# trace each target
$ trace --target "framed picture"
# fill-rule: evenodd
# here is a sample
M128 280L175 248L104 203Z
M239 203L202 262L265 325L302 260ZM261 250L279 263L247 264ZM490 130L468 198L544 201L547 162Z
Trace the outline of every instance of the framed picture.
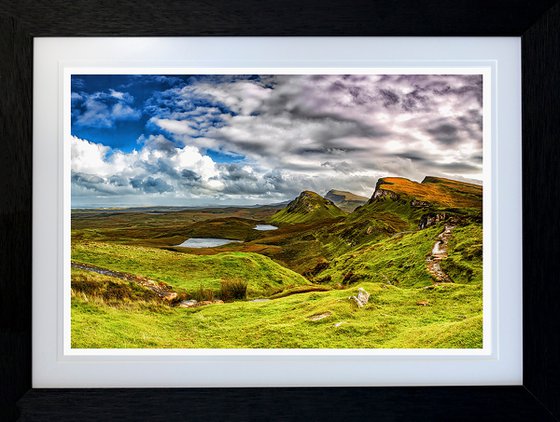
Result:
M29 172L33 152L33 240L13 230L30 217L31 178L21 177L11 185L9 206L28 211L6 213L5 271L23 285L4 309L31 309L23 294L30 291L30 267L13 266L28 256L33 269L33 318L23 317L13 328L8 351L26 363L19 366L9 357L3 367L19 381L7 387L7 418L72 420L85 411L91 399L105 403L85 418L120 417L167 418L182 414L180 402L191 402L195 419L210 416L205 403L223 401L214 408L226 412L235 402L242 407L232 418L298 419L321 409L328 416L363 417L365 411L382 419L441 419L460 409L482 416L494 415L511 420L552 420L559 413L553 400L557 392L546 380L554 375L555 357L545 362L537 357L554 350L555 308L550 283L554 260L536 259L536 253L553 256L555 227L548 213L556 181L545 171L553 166L557 123L547 110L554 108L558 75L545 65L558 59L548 33L558 19L557 7L536 22L542 6L522 13L505 38L262 38L44 38L50 30L29 34L9 17L5 21L15 40L2 49L15 52L5 64L14 95L5 96L9 154L17 153L7 180ZM30 82L33 73L33 145L30 136ZM521 255L521 193L523 189L523 251ZM15 408L14 401L29 388L32 362L32 387ZM480 406L489 400L499 403L493 410ZM444 397L455 405L434 407ZM296 404L288 409L279 403L289 400ZM176 27L174 35L191 35ZM421 402L426 414L415 414ZM365 400L367 409L353 408ZM33 43L33 66L28 47Z
M298 49L289 49L294 39L90 39L86 40L42 39L35 40L35 126L35 155L46 158L35 167L36 187L48 200L33 203L40 214L57 216L43 227L53 232L36 235L35 246L43 252L35 267L34 292L34 333L33 383L37 387L223 386L356 385L414 384L512 384L521 382L521 311L501 291L521 300L521 277L508 262L520 261L520 241L507 241L502 236L520 237L520 214L500 214L492 192L502 192L502 209L520 208L520 186L503 175L520 167L520 130L508 122L520 120L520 73L501 70L519 67L519 40L440 39L436 48L422 45L422 40L340 40L337 48L321 40L297 39ZM363 365L363 377L341 370L349 356ZM245 52L224 59L222 50ZM262 380L260 366L268 366L268 379ZM518 248L494 250L502 242ZM143 59L153 50L160 52L148 61ZM225 376L221 366L237 368ZM414 53L430 60L409 60ZM57 97L59 109L50 104Z

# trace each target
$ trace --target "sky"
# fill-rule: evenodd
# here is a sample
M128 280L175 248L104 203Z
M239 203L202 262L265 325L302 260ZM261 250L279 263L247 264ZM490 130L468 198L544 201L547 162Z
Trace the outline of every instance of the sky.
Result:
M270 204L292 199L305 189L324 195L330 189L346 190L370 198L379 177L398 176L420 181L427 175L482 183L482 75L73 75L71 81L71 134L72 208L143 206L216 206Z

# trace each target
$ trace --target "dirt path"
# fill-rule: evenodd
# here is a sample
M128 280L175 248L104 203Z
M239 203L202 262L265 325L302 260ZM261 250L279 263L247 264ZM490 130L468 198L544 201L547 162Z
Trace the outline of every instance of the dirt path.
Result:
M451 239L452 230L456 227L452 225L445 225L444 231L438 235L438 239L435 243L430 254L426 260L427 270L436 282L447 282L452 283L453 281L448 274L444 272L440 265L441 261L447 258L448 244L450 237Z
M158 282L150 279L132 274L116 271L106 269L88 264L72 262L71 267L100 274L117 278L123 280L134 282L144 287L149 289L155 293L161 298L169 301L174 299L177 297L177 293L173 291L172 287L162 282Z

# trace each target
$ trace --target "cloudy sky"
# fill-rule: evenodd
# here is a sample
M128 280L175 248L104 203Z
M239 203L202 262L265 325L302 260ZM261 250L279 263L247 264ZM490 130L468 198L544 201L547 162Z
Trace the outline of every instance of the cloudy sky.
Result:
M72 207L93 207L166 205L191 206L261 204L280 202L295 197L304 189L324 194L330 189L343 189L369 197L379 176L400 176L420 181L428 174L462 180L482 181L482 75L189 75L185 76L125 75L73 75L72 80L72 155Z

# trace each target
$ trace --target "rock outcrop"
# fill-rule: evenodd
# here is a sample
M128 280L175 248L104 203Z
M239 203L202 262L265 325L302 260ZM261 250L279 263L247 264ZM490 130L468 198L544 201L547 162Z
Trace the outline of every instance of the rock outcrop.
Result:
M365 289L361 288L358 289L358 294L355 296L351 296L348 298L352 301L360 308L364 306L368 303L370 295L369 294Z
M448 217L449 216L445 213L434 213L430 214L427 214L421 217L418 227L419 229L423 229L431 226L440 222L445 221Z

